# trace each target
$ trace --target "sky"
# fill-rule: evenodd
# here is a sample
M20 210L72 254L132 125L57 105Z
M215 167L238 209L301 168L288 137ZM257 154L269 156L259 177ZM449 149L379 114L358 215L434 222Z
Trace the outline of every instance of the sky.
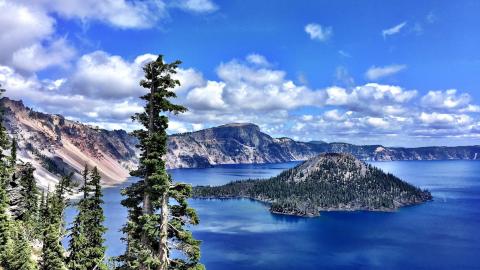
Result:
M449 1L427 0L410 1L384 0L289 1L285 0L156 0L139 1L125 0L88 0L76 1L54 0L0 0L0 18L0 83L10 98L24 101L25 105L42 112L61 114L68 118L104 128L133 130L139 126L130 120L130 115L143 110L139 96L146 92L139 86L143 65L162 53L168 62L179 59L183 62L176 76L183 85L173 90L179 95L175 101L188 107L188 113L171 117L169 133L186 132L234 122L249 122L259 125L261 130L275 137L285 136L304 141L319 140L360 144L382 144L387 146L480 145L480 15L480 1Z

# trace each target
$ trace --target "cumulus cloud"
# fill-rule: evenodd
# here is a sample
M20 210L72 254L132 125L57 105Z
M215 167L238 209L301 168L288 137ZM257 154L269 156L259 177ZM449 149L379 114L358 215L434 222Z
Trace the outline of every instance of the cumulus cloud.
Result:
M368 69L365 74L365 77L370 80L376 80L393 75L405 69L406 69L406 65L388 65L390 66L385 66L381 67L373 66Z
M315 23L311 23L306 25L304 29L307 34L309 35L312 40L316 40L324 42L325 41L329 40L333 34L333 30L332 27L328 27L324 26Z
M39 43L37 43L29 47L23 48L15 52L12 57L12 65L21 70L32 72L45 69L52 66L69 67L70 61L76 54L75 50L63 37L52 42L45 46Z
M422 112L418 118L422 124L424 124L432 128L439 129L446 129L457 128L461 126L465 126L473 123L473 119L469 115L461 114L451 114L432 112L434 113L428 113Z
M63 65L74 56L74 50L64 38L55 37L55 20L42 9L36 6L24 5L18 2L0 0L0 13L9 15L0 17L0 49L0 64L8 65L26 71L31 72L57 65Z
M90 0L77 1L47 0L27 1L19 0L22 2L31 6L35 6L44 10L50 13L55 13L67 19L77 19L83 22L94 21L105 23L118 28L146 28L154 26L158 21L166 16L166 5L162 0L139 1L115 0L104 1Z
M402 29L403 28L407 25L407 22L405 21L403 22L398 24L390 28L386 29L382 31L382 36L385 38L392 35L398 34Z
M140 96L144 91L139 85L140 79L143 75L141 68L147 61L154 60L155 56L151 55L146 55L138 56L131 64L119 56L113 56L101 51L97 51L92 53L84 55L77 61L74 73L68 82L70 87L69 91L89 97L95 98L114 99L122 98L130 96Z
M187 102L191 108L201 110L222 110L227 106L222 98L223 91L225 87L225 83L222 82L208 81L205 87L197 87L188 92L186 99L187 99Z
M368 112L371 114L399 114L403 113L402 106L417 95L417 90L406 90L398 86L385 85L374 83L370 83L362 86L355 86L349 93L346 89L338 87L331 87L326 89L327 97L326 104L329 105L342 106L349 109L349 110L361 112Z
M480 107L476 105L471 104L472 99L470 95L466 93L458 94L456 89L451 89L443 91L429 91L426 95L422 97L421 102L424 107L430 109L442 110L464 112L480 112Z
M314 91L304 86L298 86L292 81L287 79L285 71L271 69L243 64L235 60L226 63L222 63L217 70L217 75L225 84L222 96L225 102L233 108L240 110L244 109L263 110L271 110L290 109L302 106L318 104L322 104L324 100L324 94L320 91Z

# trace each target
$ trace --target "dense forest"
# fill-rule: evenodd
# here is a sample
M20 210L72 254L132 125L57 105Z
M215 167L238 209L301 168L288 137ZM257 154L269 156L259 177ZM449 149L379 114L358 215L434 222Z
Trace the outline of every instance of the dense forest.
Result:
M226 185L213 187L209 186L194 187L194 196L198 198L250 198L270 203L272 212L305 216L314 216L323 210L375 210L388 211L407 205L417 204L432 199L431 195L428 191L422 190L403 181L391 174L385 173L379 169L363 162L348 154L327 153L317 156L291 169L285 170L277 176L265 180L253 179L232 182Z

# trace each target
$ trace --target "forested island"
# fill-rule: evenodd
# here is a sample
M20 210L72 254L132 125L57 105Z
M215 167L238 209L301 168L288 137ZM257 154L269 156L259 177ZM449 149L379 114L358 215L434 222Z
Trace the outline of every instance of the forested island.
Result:
M265 180L255 179L236 181L220 186L198 186L193 189L194 197L207 199L212 198L249 198L268 203L272 213L302 216L317 216L322 211L351 211L356 210L379 211L392 211L404 206L418 204L431 200L432 196L429 191L420 189L408 183L389 173L385 173L381 170L358 159L351 154L325 153L310 159L293 168L284 171L277 176Z

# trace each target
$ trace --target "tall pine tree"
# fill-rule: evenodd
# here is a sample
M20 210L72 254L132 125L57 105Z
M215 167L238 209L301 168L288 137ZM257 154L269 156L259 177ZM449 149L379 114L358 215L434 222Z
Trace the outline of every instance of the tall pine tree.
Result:
M87 247L88 243L88 239L86 237L86 231L87 217L89 209L89 203L88 198L90 190L89 186L88 179L89 170L86 164L84 170L82 174L84 183L82 188L83 196L77 204L78 212L76 216L70 229L70 233L69 248L68 247L69 255L67 261L68 266L69 270L88 270L87 261L89 260Z
M27 163L23 165L19 171L20 197L21 202L19 206L19 213L20 211L19 219L24 222L27 226L29 230L29 234L30 240L33 235L33 230L36 225L36 218L38 214L38 209L39 193L36 181L34 177L34 173L35 169L31 163Z
M10 218L8 210L9 204L9 197L7 191L8 186L10 177L9 172L9 161L8 157L3 153L9 148L9 142L6 130L3 126L3 108L0 108L0 266L5 266L6 262L10 259L8 257L8 253L11 231L11 227ZM6 91L0 87L0 97Z
M105 241L103 237L106 229L103 225L105 219L102 206L103 202L103 197L100 183L101 177L96 166L90 174L86 166L83 175L84 182L83 189L83 197L78 204L78 213L74 220L70 235L70 239L68 263L70 270L106 270L107 268L104 262L106 249L103 245Z
M105 220L104 212L102 206L104 202L103 199L103 195L101 187L101 177L97 167L94 167L90 176L90 184L92 193L90 199L88 221L86 228L87 228L88 252L89 261L87 265L89 270L106 270L107 268L104 262L105 260L105 253L106 249L104 245L105 240L104 235L107 229L105 228L103 224Z
M48 196L44 216L45 214L45 228L43 234L43 241L40 268L42 270L65 270L67 269L65 261L65 251L62 245L61 241L64 235L64 229L63 214L68 202L66 198L66 193L71 192L72 182L72 174L61 177L60 181L56 186L54 194Z
M37 270L38 268L36 261L32 258L32 250L31 241L28 236L27 226L24 225L24 222L18 220L13 227L13 245L12 252L14 256L11 256L8 268L5 270Z
M123 262L121 269L157 270L178 269L205 269L199 262L200 254L200 241L194 239L190 231L185 228L189 224L193 225L198 224L198 218L194 210L188 206L187 199L190 195L192 189L189 185L173 182L165 167L165 158L167 151L167 143L168 113L178 114L186 111L185 107L171 103L170 99L177 96L172 90L181 83L173 78L180 61L165 64L161 55L155 60L145 65L144 69L145 77L140 83L142 87L148 89L149 93L141 97L146 102L145 111L135 115L134 119L143 125L144 129L134 131L134 135L139 139L139 146L141 153L139 168L131 174L141 179L122 192L126 197L121 203L129 209L129 219L124 229L126 235L127 249L124 255L120 258ZM174 257L172 250L180 251L183 255ZM178 203L169 204L172 199Z

